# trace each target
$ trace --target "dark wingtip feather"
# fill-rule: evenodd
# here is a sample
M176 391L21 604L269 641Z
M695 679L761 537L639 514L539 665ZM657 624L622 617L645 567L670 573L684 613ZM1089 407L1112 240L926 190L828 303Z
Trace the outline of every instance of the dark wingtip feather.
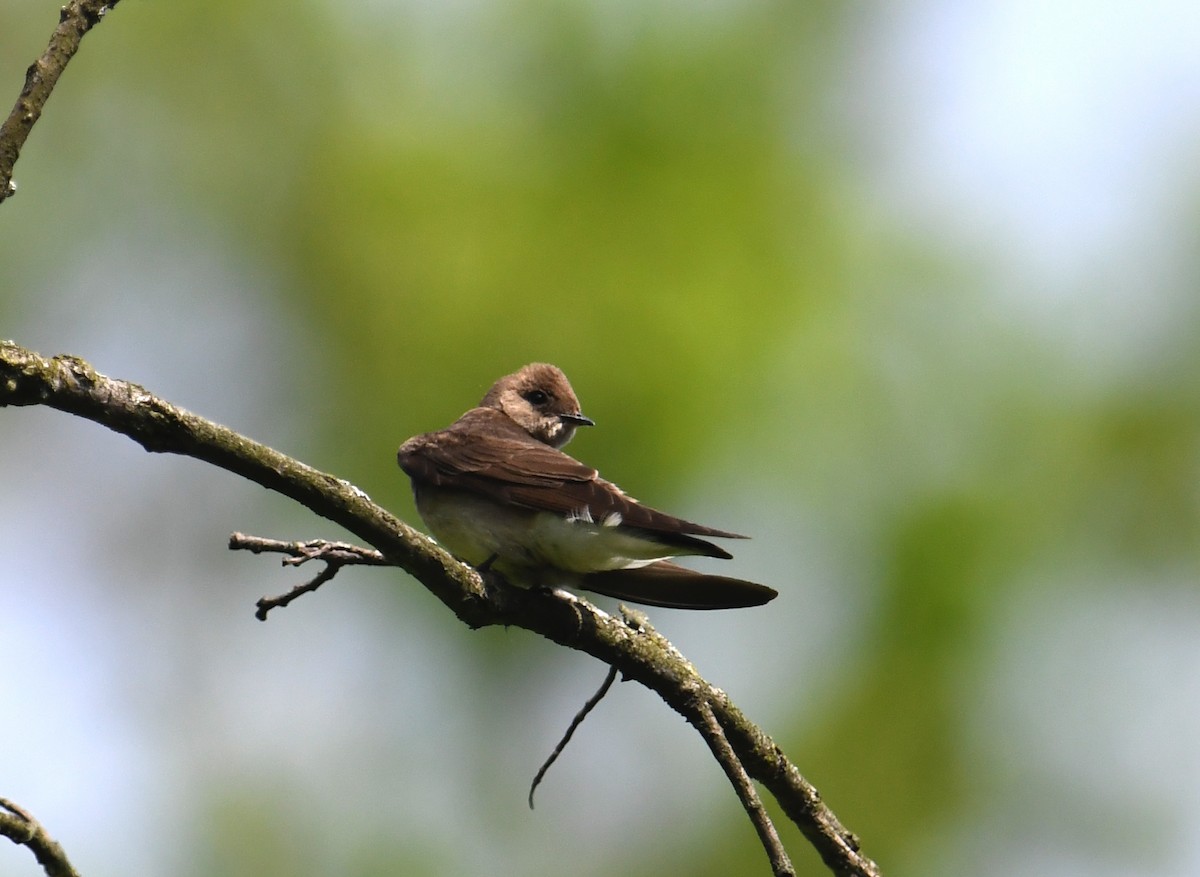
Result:
M640 568L608 571L588 574L581 577L579 587L615 598L646 605L695 610L707 610L741 608L763 605L778 596L777 591L761 584L724 576L704 574L667 561L662 561Z
M627 532L635 533L649 541L657 543L667 548L678 550L674 553L708 557L727 560L733 558L732 554L718 545L685 532L676 532L645 527L626 527Z

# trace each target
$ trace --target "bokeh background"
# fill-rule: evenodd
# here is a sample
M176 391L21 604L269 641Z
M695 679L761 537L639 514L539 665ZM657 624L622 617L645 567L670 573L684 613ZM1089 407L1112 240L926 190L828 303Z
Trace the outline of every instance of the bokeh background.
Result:
M18 163L19 196L0 207L0 334L48 355L64 351L353 482L408 520L415 514L393 451L404 437L448 424L502 375L533 359L561 365L597 424L571 451L653 505L755 536L725 568L782 591L767 609L705 614L652 610L653 622L780 743L889 875L1192 875L1200 872L1200 248L1200 6L1187 3L832 3L590 0L124 3L84 42ZM47 409L0 410L0 792L34 811L88 875L724 875L768 872L750 826L700 739L644 689L623 684L591 715L527 809L527 784L605 668L517 629L469 632L403 573L359 569L259 624L253 600L291 587L304 573L224 549L233 529L289 539L343 534L278 497L191 460L156 457L92 424ZM57 2L0 0L0 92L8 108L57 19ZM3 845L0 874L40 874L28 851ZM784 832L801 875L826 873L794 830Z

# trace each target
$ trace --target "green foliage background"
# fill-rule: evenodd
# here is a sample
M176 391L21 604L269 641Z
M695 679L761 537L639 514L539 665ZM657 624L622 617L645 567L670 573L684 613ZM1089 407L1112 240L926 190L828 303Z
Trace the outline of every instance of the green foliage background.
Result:
M847 120L845 72L862 60L863 9L845 4L472 3L440 10L397 4L123 2L83 45L19 162L20 195L0 210L0 334L50 353L69 351L351 480L410 520L415 514L391 453L403 437L449 423L498 376L534 359L562 365L598 427L571 449L647 502L754 534L734 572L778 585L783 595L767 610L694 619L667 612L656 622L782 744L888 873L1034 873L1038 846L1062 844L1076 863L1170 871L1179 799L1135 753L1115 769L1134 789L1112 789L1105 753L1128 751L1162 715L1193 779L1196 759L1176 735L1195 728L1195 652L1170 644L1195 639L1200 442L1194 253L1159 282L1162 330L1124 359L1071 336L1073 313L1048 309L1037 322L995 292L1008 281L993 255L930 236L885 204L858 169L889 130L861 131ZM93 710L133 710L154 747L147 785L173 788L161 835L146 844L145 873L254 875L766 873L762 854L705 752L650 699L617 689L626 704L577 739L534 815L524 812L524 784L601 671L523 634L463 631L412 588L391 580L350 581L223 648L258 593L286 586L274 566L218 558L222 528L301 538L324 526L229 482L198 489L186 464L131 455L112 482L145 485L117 502L58 485L79 526L149 546L145 563L102 552L83 588L103 608L92 620L105 652L143 668L128 682L170 702L162 714L129 692ZM129 873L121 845L72 839L58 824L113 832L95 788L77 788L78 816L40 805L38 783L4 792L32 808L76 855L83 873ZM57 16L50 5L4 0L0 79L12 96ZM1167 714L1126 669L1166 648L1154 674L1192 707ZM139 639L143 611L168 626L199 612L183 640ZM105 470L118 445L83 429L73 450ZM292 647L330 664L299 681L270 650ZM223 386L172 352L192 345L228 365ZM274 746L248 751L225 712L254 720ZM221 651L221 674L265 673L261 701L208 668ZM421 665L389 665L389 640L420 640ZM803 875L823 871L793 831L785 836ZM0 436L17 446L27 412L0 415ZM1107 640L1126 612L1146 619L1139 635ZM0 601L29 586L0 572ZM328 717L292 715L311 696ZM1128 828L1129 809L1162 822ZM168 525L187 510L210 524ZM210 747L197 727L227 728ZM210 578L211 591L170 584ZM73 661L70 645L41 660ZM50 733L26 715L31 738ZM423 727L419 745L397 729Z

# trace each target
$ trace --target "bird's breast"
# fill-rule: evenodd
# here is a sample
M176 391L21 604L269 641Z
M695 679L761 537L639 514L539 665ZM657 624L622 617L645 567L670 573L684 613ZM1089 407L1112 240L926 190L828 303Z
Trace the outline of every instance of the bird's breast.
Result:
M460 559L477 566L495 555L497 568L520 579L549 584L554 570L572 573L586 573L642 566L678 553L637 531L621 527L618 515L598 523L585 513L564 517L556 513L502 504L476 494L427 486L416 490L416 502L419 513L437 540Z
M436 539L454 555L476 567L494 556L515 561L526 553L522 547L528 544L533 514L510 506L506 506L467 492L424 486L415 490L416 505L419 513Z

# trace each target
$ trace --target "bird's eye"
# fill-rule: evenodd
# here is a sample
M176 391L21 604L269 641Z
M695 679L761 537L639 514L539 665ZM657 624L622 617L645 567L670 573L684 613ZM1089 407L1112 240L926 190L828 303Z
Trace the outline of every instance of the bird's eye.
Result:
M545 405L549 400L548 394L544 391L540 389L533 389L523 394L524 398L534 406L540 406Z

